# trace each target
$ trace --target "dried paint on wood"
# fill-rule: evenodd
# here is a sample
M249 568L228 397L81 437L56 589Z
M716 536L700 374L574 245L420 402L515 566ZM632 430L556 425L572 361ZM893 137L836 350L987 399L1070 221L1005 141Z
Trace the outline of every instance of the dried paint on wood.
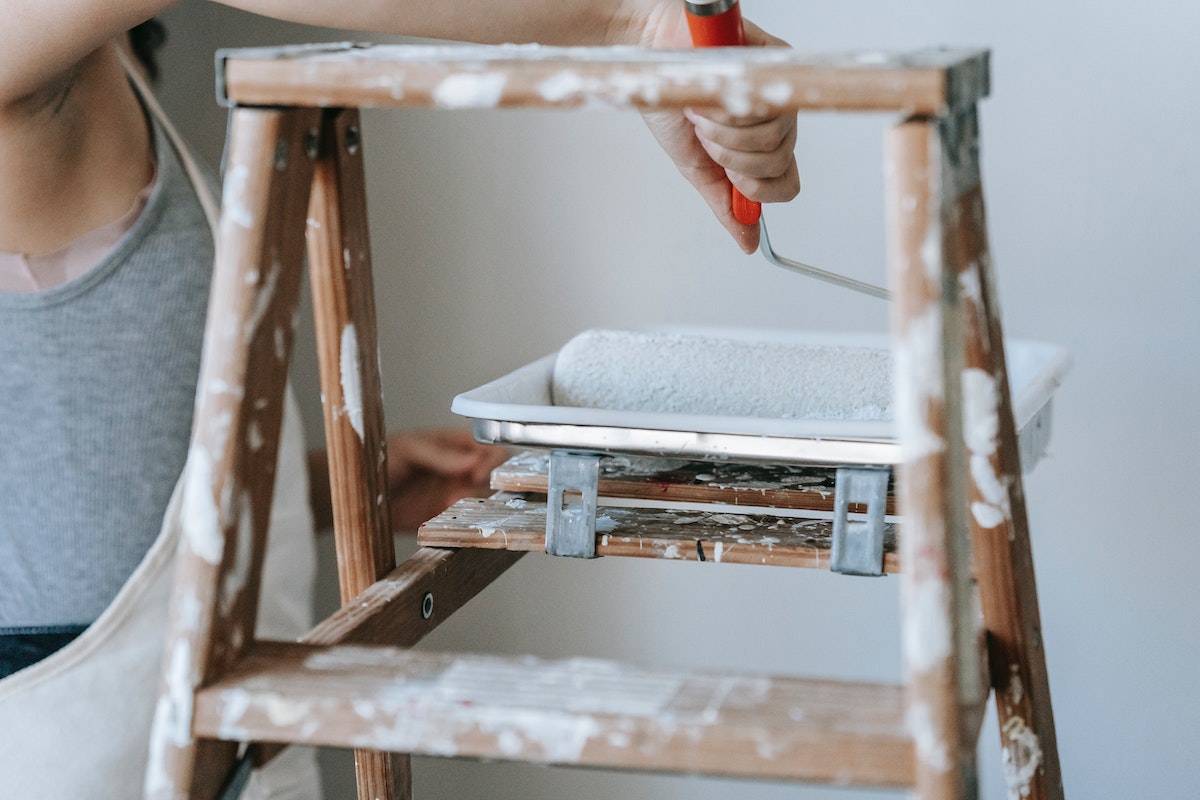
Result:
M199 735L238 739L282 739L314 744L451 756L899 787L911 783L912 744L904 732L901 687L755 675L713 674L641 669L607 661L575 659L561 661L422 653L394 648L322 647L262 642L234 673L196 696L196 725Z
M833 511L836 469L793 465L750 465L622 455L600 457L599 497L690 503L704 503L800 510ZM549 453L528 450L513 457L492 472L492 488L498 491L546 493L548 489ZM890 488L886 513L894 514L894 500ZM852 503L850 513L864 513L866 509Z
M758 515L601 507L596 520L596 555L746 564L828 568L832 538L832 522L824 520L808 520ZM464 499L422 526L417 535L422 545L431 547L468 547L525 551L545 551L546 504L518 497L509 499ZM899 572L894 525L885 526L884 572Z

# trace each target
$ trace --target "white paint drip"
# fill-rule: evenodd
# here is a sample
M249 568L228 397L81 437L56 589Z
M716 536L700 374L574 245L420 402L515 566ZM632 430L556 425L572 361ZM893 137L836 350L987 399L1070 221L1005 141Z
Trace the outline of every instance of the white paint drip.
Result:
M752 113L753 109L751 98L751 85L746 80L730 80L721 98L724 109L735 116L746 116Z
M217 395L226 394L239 398L243 396L244 392L243 387L232 385L222 379L213 379L207 382L206 388L209 394Z
M268 718L273 725L285 727L294 725L307 716L311 712L313 703L311 701L291 700L272 694L258 700L257 705L262 706Z
M1031 795L1031 783L1042 763L1043 756L1038 737L1021 717L1011 717L1002 728L1002 765L1008 789L1008 800L1020 800Z
M979 265L973 261L959 276L959 290L962 301L973 304L978 308L982 306L982 289L980 278Z
M577 72L564 70L556 73L540 83L538 89L541 97L549 102L557 102L580 92L584 89L584 82Z
M1015 706L1021 703L1023 696L1023 685L1020 676L1020 667L1015 663L1010 666L1010 677L1007 702L1010 706Z
M790 100L794 91L793 87L789 82L783 81L775 81L764 85L760 91L761 97L768 102L777 105L782 105Z
M913 739L919 761L940 772L945 773L950 769L950 759L947 745L940 736L934 722L929 706L924 703L913 703L906 714L906 726Z
M190 589L181 599L178 612L178 620L181 627L185 630L196 630L199 626L202 611L202 607L194 589Z
M462 108L478 108L495 107L501 99L507 79L505 75L500 73L460 73L445 77L431 93L435 104L441 107L453 109Z
M192 551L209 564L219 564L223 553L224 544L220 529L218 510L212 494L213 466L211 457L205 448L196 445L190 451L186 472L182 510L183 534Z
M282 267L280 262L274 261L264 284L257 293L253 310L243 329L243 340L248 344L252 341L263 319L268 312L275 293Z
M220 614L227 617L245 587L250 570L254 531L251 500L249 492L243 492L241 500L241 512L236 531L236 540L233 563L223 578L219 600Z
M975 485L986 502L1004 511L1008 511L1008 502L1006 485L997 474L990 458L983 455L972 455L969 460L969 469Z
M909 606L904 617L910 622L904 626L904 651L908 667L915 672L927 672L939 664L951 654L952 639L949 621L949 595L947 585L942 581L927 578L915 582L904 599Z
M596 532L610 532L618 527L618 521L607 515L603 515L596 518L594 528Z
M193 688L190 644L187 639L178 638L171 650L171 656L165 676L166 696L160 699L160 706L165 701L167 707L163 710L162 730L169 741L177 747L186 747L190 740L193 711Z
M352 323L346 325L342 332L340 346L340 365L341 385L344 403L343 411L349 418L351 426L362 442L364 436L361 381L359 366L359 352L355 327Z
M977 524L984 529L993 529L1003 524L1005 520L1006 516L1002 510L996 506L985 502L976 501L971 504L971 512Z
M912 461L944 451L946 446L945 440L928 426L924 405L925 400L939 400L945 395L941 370L941 314L938 306L932 303L925 313L910 320L905 337L895 343L895 391L896 421L899 430L902 459Z
M258 424L256 420L251 420L248 425L247 430L247 443L251 450L255 452L259 451L262 447L265 441Z
M245 192L249 174L248 166L242 164L238 164L228 171L225 180L223 211L223 218L243 228L250 229L254 227L254 216L245 205Z
M962 380L964 424L964 436L967 446L973 454L989 456L996 451L999 430L998 399L995 379L987 371L977 368L969 368L963 371Z
M218 735L222 738L228 740L237 740L246 738L246 732L243 722L245 713L249 710L251 702L251 696L246 690L238 689L232 689L221 693L221 716L218 728Z

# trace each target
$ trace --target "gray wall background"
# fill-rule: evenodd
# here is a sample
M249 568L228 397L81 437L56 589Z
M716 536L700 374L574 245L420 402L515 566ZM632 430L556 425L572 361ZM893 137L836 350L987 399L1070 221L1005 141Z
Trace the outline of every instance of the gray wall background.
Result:
M1076 365L1058 396L1052 453L1028 482L1045 637L1067 793L1075 799L1196 798L1200 781L1200 625L1193 586L1200 550L1195 520L1200 432L1195 416L1200 385L1200 265L1196 256L1200 63L1200 5L1186 0L1096 4L1075 0L1003 3L745 0L745 14L805 51L980 44L994 48L993 96L982 106L984 167L992 240L1008 334L1067 345ZM367 152L387 411L392 427L463 424L448 412L452 396L543 355L585 327L673 322L846 330L885 330L882 304L775 270L758 258L743 258L630 113L400 112L367 114ZM898 681L896 580L857 580L807 572L610 561L576 565L530 556L427 642L429 648L607 657L642 662ZM881 143L886 116L802 116L798 151L805 190L793 205L769 211L782 251L871 281L883 281ZM859 791L417 759L416 786L421 799L622 797L858 800L880 794ZM215 47L364 37L279 24L193 0L165 14L173 35L165 57L164 101L201 152L215 163L224 133L224 114L213 104L211 55ZM313 441L321 437L314 359L307 344L295 372ZM981 749L986 798L1004 798L994 720L987 721ZM333 752L325 759L330 798L351 797L347 757ZM332 571L324 570L321 603L333 603Z

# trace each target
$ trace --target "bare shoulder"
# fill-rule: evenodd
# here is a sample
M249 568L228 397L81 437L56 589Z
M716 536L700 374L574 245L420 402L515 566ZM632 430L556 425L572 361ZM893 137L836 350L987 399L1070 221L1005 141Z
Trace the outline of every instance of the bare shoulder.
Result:
M107 42L171 5L171 0L0 0L0 101L0 109L26 110L50 101L70 83L84 59Z
M116 37L83 58L64 66L57 76L44 80L39 88L0 107L0 251L40 254L56 251L80 235L119 218L154 173L151 141L144 114L127 80L117 54L118 41Z

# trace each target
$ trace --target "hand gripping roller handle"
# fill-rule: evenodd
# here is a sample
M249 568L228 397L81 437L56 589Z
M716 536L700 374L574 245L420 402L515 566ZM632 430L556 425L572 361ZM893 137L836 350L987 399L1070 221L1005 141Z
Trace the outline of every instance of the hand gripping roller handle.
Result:
M686 17L694 47L745 46L746 42L740 7L738 0L685 0ZM736 187L731 187L732 210L735 218L743 224L752 225L758 222L761 214L761 204L748 199L738 191Z

